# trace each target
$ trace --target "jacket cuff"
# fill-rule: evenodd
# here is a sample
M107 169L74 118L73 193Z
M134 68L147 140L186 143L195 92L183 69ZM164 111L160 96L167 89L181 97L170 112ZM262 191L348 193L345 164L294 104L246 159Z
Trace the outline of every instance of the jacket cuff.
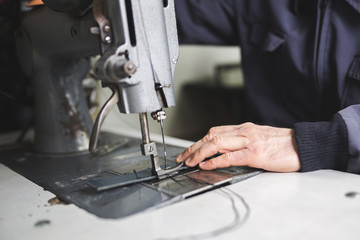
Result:
M350 156L348 150L348 146L347 129L344 121L339 114L335 114L331 121L327 122L304 122L295 124L295 138L297 145L301 166L300 171L304 172L322 169L333 169L342 171L346 171L348 161Z

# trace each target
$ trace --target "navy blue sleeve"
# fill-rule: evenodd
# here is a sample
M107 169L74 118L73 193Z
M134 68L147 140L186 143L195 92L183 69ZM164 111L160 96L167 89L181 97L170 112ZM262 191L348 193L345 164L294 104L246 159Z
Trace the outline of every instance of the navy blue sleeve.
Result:
M339 113L343 120L346 126L347 132L348 147L348 151L350 156L348 163L347 170L349 172L356 173L360 174L360 104L356 104L347 107L339 112Z
M350 156L348 150L349 143L347 129L346 125L341 115L337 113L329 122L304 122L295 124L295 137L298 149L301 165L301 171L304 172L322 169L333 169L343 171L347 171Z
M220 45L238 45L237 28L235 1L229 0L175 0L175 7L179 40L179 44L197 44Z

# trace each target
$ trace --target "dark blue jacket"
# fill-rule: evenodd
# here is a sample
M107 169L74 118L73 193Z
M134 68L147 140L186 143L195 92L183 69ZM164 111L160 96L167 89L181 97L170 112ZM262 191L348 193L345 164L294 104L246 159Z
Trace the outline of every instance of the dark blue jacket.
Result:
M275 126L295 128L295 137L303 171L322 169L332 169L360 173L360 4L360 0L175 0L180 44L240 45L248 104L251 104L253 111L253 122Z

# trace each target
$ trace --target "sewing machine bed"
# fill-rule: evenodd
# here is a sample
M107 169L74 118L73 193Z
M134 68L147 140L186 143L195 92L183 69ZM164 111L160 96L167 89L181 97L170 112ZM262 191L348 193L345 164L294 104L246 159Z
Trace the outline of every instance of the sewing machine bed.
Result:
M140 172L151 177L151 162L149 157L142 156L140 150L141 140L108 133L102 133L100 147L96 154L58 155L44 155L33 152L30 144L0 146L0 162L49 191L55 194L60 201L74 204L99 217L106 218L120 218L147 210L156 208L185 199L200 193L249 178L260 173L260 170L243 167L236 167L213 171L203 171L196 168L189 168L185 167L176 175L163 179L151 179L145 182L99 191L88 183L94 180L101 178L132 175ZM184 150L174 146L167 146L168 165L176 166L175 157ZM162 156L161 147L158 147L160 156Z

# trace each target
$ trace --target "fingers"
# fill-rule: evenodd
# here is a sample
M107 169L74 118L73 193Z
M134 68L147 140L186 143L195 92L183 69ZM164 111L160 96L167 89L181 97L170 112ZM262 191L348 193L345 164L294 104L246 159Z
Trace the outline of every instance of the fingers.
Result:
M178 163L183 162L187 159L197 150L204 144L208 141L207 137L208 135L205 136L205 137L193 144L189 147L181 154L178 156L177 156L176 160Z
M249 165L249 156L248 151L249 150L246 149L242 150L233 152L229 152L217 157L200 163L199 167L204 170L211 170L219 168L224 168L232 166L244 166Z
M214 127L209 130L209 132L203 138L192 145L186 149L183 153L179 155L176 159L177 162L182 162L189 158L192 155L201 147L208 142L210 142L215 136L222 135L231 135L235 132L233 131L237 129L241 126L239 125L229 125L227 126Z
M226 153L243 149L247 142L247 139L242 137L224 136L216 136L211 139L211 140L206 142L202 145L191 155L186 159L184 158L186 165L190 167L196 166L198 164L206 158L210 157L217 153ZM226 154L223 155L227 156ZM221 157L224 158L226 157Z

